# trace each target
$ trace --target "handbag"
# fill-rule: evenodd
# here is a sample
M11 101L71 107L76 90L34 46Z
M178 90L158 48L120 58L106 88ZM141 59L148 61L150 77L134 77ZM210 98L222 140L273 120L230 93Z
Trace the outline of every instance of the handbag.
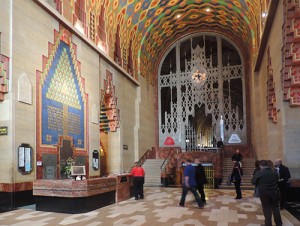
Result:
M236 181L235 175L232 179L232 182L235 183Z

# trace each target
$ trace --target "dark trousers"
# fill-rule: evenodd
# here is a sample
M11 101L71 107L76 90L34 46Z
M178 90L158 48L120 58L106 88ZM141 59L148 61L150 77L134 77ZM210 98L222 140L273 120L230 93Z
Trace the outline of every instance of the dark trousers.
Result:
M187 193L189 192L187 191L191 191L192 192L199 207L203 207L203 203L202 203L200 198L197 192L196 187L191 187L187 188L187 187L183 185L182 190L182 194L181 199L179 205L184 206Z
M197 189L201 197L201 201L204 203L206 203L206 201L204 189L204 184L199 183L197 186Z
M286 203L287 192L286 189L286 184L284 182L280 182L279 184L278 182L278 186L280 195L280 207L285 207Z
M274 219L276 226L282 226L282 221L279 208L278 191L276 190L259 190L259 194L262 206L265 219L265 226L272 226L272 214L274 215Z
M133 180L134 189L133 190L135 198L142 198L140 199L144 198L143 188L144 182L144 177L134 177Z
M240 188L241 184L241 179L236 179L236 181L234 182L236 193L236 198L242 198L241 187Z

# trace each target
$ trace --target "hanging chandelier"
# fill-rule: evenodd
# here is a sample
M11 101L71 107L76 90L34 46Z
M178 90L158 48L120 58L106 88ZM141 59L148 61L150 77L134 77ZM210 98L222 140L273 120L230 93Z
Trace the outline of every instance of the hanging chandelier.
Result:
M192 84L196 85L197 86L203 86L207 79L207 73L206 69L202 66L200 65L196 65L198 66L195 66L191 72L191 76Z

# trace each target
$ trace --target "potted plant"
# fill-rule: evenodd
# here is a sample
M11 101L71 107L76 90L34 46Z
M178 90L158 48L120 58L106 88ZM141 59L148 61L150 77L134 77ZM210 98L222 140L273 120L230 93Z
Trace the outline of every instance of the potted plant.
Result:
M72 167L75 163L74 159L71 157L69 157L66 162L66 166L64 168L64 173L68 179L69 177L70 179L71 173L71 165Z

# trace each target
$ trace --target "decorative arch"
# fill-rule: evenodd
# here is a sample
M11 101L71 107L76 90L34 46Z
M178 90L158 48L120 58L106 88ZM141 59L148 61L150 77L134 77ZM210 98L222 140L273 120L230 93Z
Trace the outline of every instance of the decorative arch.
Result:
M172 138L175 146L180 146L183 150L194 149L200 146L212 147L221 137L225 144L232 143L231 135L238 136L241 144L247 144L246 97L246 90L244 66L242 55L238 47L231 41L224 36L213 33L201 33L189 36L176 42L166 53L160 65L158 81L159 145L164 146L166 140Z

